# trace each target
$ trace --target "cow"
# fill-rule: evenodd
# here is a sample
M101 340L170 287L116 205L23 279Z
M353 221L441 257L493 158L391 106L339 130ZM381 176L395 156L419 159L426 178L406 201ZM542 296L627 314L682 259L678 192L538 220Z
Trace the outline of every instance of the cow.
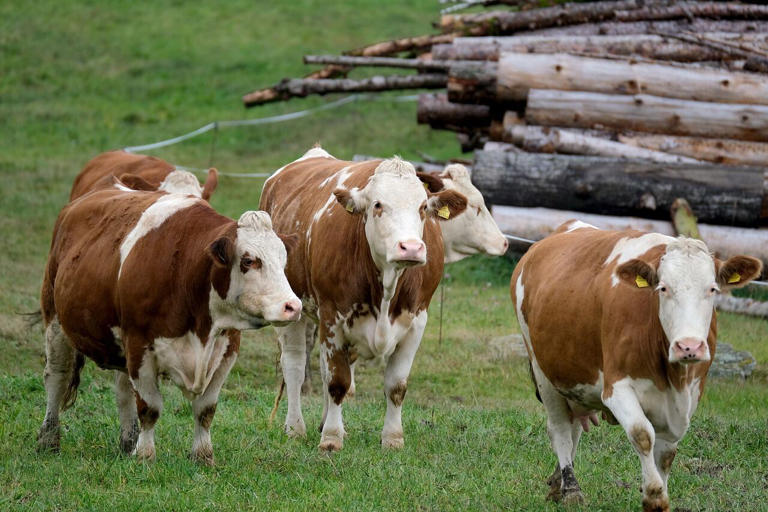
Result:
M46 362L44 377L47 399L45 418L37 436L40 449L57 451L60 446L59 412L73 404L85 355L102 368L115 370L115 389L121 427L120 447L143 461L155 458L154 427L162 409L162 398L158 386L158 376L169 377L191 402L196 423L192 457L201 464L213 464L213 450L209 432L220 390L239 352L240 330L260 328L268 324L283 325L301 317L301 303L289 286L283 270L287 260L286 247L293 243L292 234L283 241L274 233L268 213L247 211L236 221L216 213L203 199L190 195L129 190L118 181L111 189L93 191L66 205L57 219L42 286L41 307L45 326Z
M119 178L124 185L135 190L160 190L172 193L181 193L194 195L208 201L218 184L218 171L210 167L205 184L201 187L197 179L189 173L178 169L161 159L152 156L138 155L118 150L103 153L90 160L74 180L70 196L70 202L93 190L113 188L113 177Z
M480 253L496 256L505 254L509 244L506 238L498 227L485 204L482 194L472 183L468 169L460 164L450 164L440 173L417 173L432 193L445 189L454 190L467 197L467 208L463 214L440 222L444 249L444 263L450 263L459 261L469 256ZM311 379L310 356L315 344L315 325L309 322L306 334L306 352L305 375L301 390L306 395L311 389ZM355 359L350 364L351 374L351 382L346 397L353 397L355 393Z
M597 424L597 413L623 428L641 462L644 511L669 511L667 481L678 443L687 430L702 393L716 347L717 322L714 307L715 294L745 285L761 273L761 261L747 256L733 256L724 261L713 257L701 240L628 230L604 231L579 221L568 221L552 235L534 244L519 262L511 278L511 294L523 338L529 355L533 380L547 414L547 431L558 462L548 482L551 486L549 498L573 503L584 500L573 470L573 462L581 431L589 429L589 423Z
M452 189L428 194L411 164L398 158L353 163L336 159L318 146L299 159L281 168L266 181L261 197L260 208L270 213L276 221L276 229L299 233L299 243L289 256L286 272L291 286L302 300L307 318L278 330L281 352L281 363L288 401L285 429L290 436L305 436L306 430L300 406L300 389L304 376L307 321L317 322L320 345L324 401L320 449L333 451L342 449L344 434L341 405L350 385L350 351L354 350L361 359L377 359L385 363L384 384L387 406L381 441L383 447L399 448L404 445L401 412L411 366L425 328L429 303L442 275L444 255L438 220L446 220L461 214L466 209L466 198Z

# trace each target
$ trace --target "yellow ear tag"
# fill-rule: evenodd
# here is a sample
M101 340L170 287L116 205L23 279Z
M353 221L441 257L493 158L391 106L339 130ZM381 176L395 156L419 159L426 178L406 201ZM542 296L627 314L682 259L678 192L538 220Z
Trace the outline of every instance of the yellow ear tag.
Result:
M739 273L733 273L729 278L727 282L730 284L739 282L741 279L741 277Z
M425 182L423 182L423 186L425 190L429 190L429 187L427 183Z
M348 203L345 208L349 213L353 213L354 211L354 206L353 208L352 204Z
M449 206L442 206L438 211L438 216L445 219L449 219L450 215L450 211L448 207Z
M637 275L635 281L638 287L641 288L647 287L650 285L649 284L646 279L639 275Z

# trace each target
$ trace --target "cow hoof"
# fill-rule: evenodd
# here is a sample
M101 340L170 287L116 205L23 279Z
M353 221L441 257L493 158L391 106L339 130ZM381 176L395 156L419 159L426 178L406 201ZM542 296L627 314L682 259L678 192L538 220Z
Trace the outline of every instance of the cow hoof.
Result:
M142 447L137 446L134 452L138 462L154 462L156 454L155 453L155 447L151 445Z
M58 453L60 450L60 429L57 427L51 427L44 424L41 428L37 436L38 446L38 451L43 452L49 452Z
M560 488L551 488L549 492L546 497L547 502L548 501L552 501L556 503L560 502L562 498L562 494Z
M340 451L343 446L343 436L329 435L328 436L324 436L319 445L319 450L322 452L333 452Z
M382 436L381 444L383 449L402 449L404 446L404 439L402 434L391 434L393 435Z
M190 459L197 464L209 467L215 467L215 462L212 447L206 447L204 448L200 448L190 453Z
M126 454L131 454L134 450L137 443L140 430L139 431L138 423L134 423L130 430L127 432L121 432L120 443L120 447L122 452Z
M580 505L584 503L584 497L582 493L579 489L568 491L562 494L562 501L563 505L567 506Z
M302 438L306 437L306 427L303 422L292 425L285 425L285 431L286 435L290 438Z
M670 511L668 499L664 498L661 499L657 498L644 498L643 503L643 512L668 512Z

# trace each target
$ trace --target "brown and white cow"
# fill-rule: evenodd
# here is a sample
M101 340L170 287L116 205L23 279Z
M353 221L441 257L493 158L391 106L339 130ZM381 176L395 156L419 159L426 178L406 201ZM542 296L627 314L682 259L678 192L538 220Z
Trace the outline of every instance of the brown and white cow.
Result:
M529 353L536 389L547 411L547 431L559 462L550 480L552 498L580 502L583 498L573 470L574 456L582 430L588 429L588 419L597 424L597 413L622 426L641 461L644 511L669 510L667 480L678 443L688 428L699 401L716 346L715 294L744 285L761 273L761 261L747 256L733 256L725 262L712 257L703 241L635 231L602 231L580 221L569 221L550 236L532 246L517 265L511 281L511 293L520 327Z
M301 233L298 247L290 253L286 272L291 286L302 299L306 313L318 322L325 404L320 449L341 450L345 433L342 420L341 405L350 385L349 350L354 349L360 358L386 361L384 380L387 408L381 443L386 447L403 447L401 410L411 366L426 324L428 305L441 277L444 257L438 219L459 215L466 207L466 198L451 189L428 195L411 164L397 158L354 163L337 160L317 146L307 152L302 158L282 168L266 181L259 206L275 217L277 229ZM300 404L300 389L304 376L306 319L278 330L282 353L281 360L288 401L285 429L290 435L304 435L306 431Z
M117 370L115 384L121 427L121 447L143 459L155 458L154 426L163 407L157 377L168 376L191 402L195 418L194 459L209 464L214 461L209 431L220 389L238 354L241 329L259 328L270 323L283 325L300 317L301 303L290 288L284 273L287 256L284 244L273 231L268 213L248 211L237 222L215 212L203 199L188 195L113 189L90 192L66 206L57 219L42 288L42 311L46 329L46 415L38 437L41 448L58 450L60 441L59 411L74 402L85 355L103 368Z
M443 242L445 263L457 262L469 256L481 253L499 257L507 252L508 242L491 215L479 190L472 184L469 170L461 164L450 164L440 173L417 173L429 188L430 192L438 192L444 189L455 190L467 198L467 208L463 214L444 220L440 223ZM307 394L311 388L311 378L310 357L316 341L316 327L310 323L306 335L306 352L305 375L301 393ZM351 381L347 396L352 397L355 393L355 373L356 359L350 365Z
M172 165L157 157L133 154L120 150L102 153L89 161L75 179L70 196L71 201L93 190L113 188L112 176L118 178L129 188L140 190L159 190L171 193L191 194L209 201L218 183L218 171L210 167L205 184L201 187L197 179L186 171L178 170Z

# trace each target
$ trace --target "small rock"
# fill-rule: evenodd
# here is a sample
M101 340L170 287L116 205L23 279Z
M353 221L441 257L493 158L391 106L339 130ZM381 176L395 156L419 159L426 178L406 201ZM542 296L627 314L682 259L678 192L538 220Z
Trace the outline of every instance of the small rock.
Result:
M749 352L735 350L731 344L718 341L716 353L714 360L709 371L709 376L724 378L737 378L746 379L754 370L756 366L756 360Z

